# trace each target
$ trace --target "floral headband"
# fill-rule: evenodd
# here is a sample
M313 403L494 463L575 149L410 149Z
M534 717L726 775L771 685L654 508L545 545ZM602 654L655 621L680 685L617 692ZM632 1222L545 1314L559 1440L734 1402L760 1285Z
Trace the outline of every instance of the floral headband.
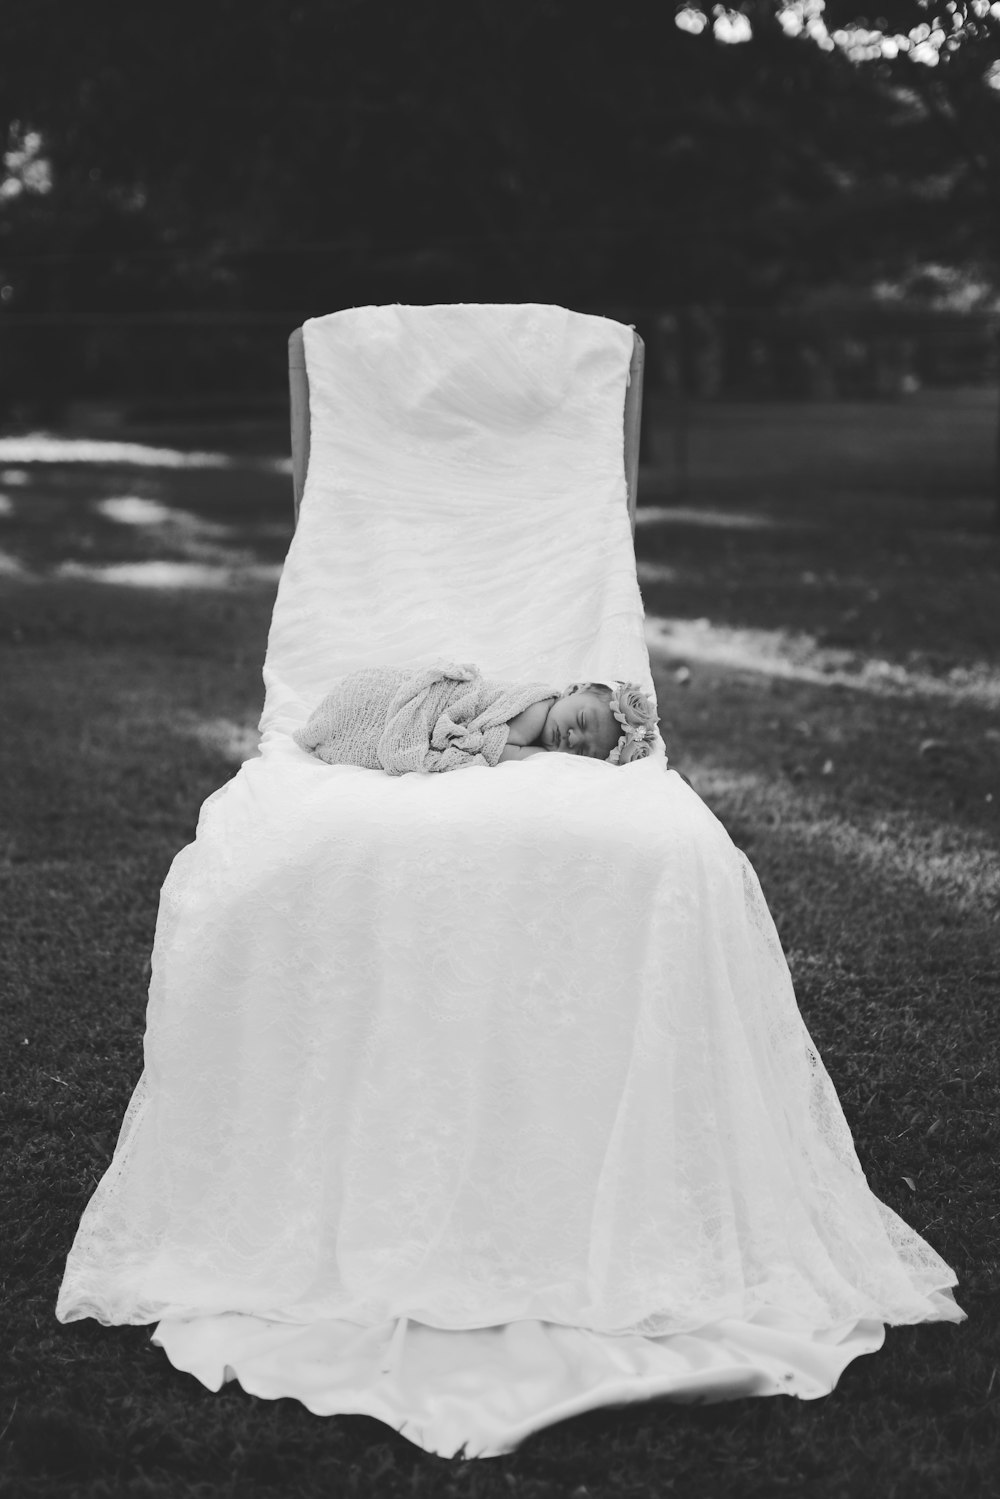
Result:
M609 754L608 761L613 764L624 764L647 757L651 752L652 742L656 735L656 725L659 721L654 705L638 684L618 681L612 688L610 707L623 731L616 746ZM572 684L563 690L561 697L611 684L586 682Z

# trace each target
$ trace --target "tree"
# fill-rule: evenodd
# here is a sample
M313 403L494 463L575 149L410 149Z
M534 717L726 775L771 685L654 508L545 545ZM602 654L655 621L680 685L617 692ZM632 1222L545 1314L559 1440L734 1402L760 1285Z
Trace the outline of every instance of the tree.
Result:
M393 300L556 300L579 305L708 302L773 305L830 284L866 286L916 257L976 260L996 271L995 194L975 165L976 110L993 110L996 91L979 84L988 39L970 32L935 70L884 56L866 60L817 26L860 27L864 13L814 0L700 9L691 5L581 9L575 0L407 4L400 0L180 0L166 8L140 0L104 0L99 8L36 0L12 8L0 54L1 125L14 155L33 132L51 169L51 189L0 195L0 284L11 288L0 321L69 312L297 315L350 302Z

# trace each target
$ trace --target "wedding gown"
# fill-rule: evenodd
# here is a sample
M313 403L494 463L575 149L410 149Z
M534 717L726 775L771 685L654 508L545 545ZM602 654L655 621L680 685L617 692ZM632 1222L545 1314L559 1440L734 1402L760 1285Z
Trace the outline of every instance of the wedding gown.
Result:
M282 574L268 643L261 748L202 808L195 841L177 855L162 889L141 1072L112 1162L82 1217L57 1301L58 1319L157 1324L152 1341L213 1390L231 1376L260 1397L296 1396L319 1414L366 1412L442 1456L508 1452L533 1430L592 1407L645 1399L827 1394L850 1359L881 1346L885 1324L960 1319L950 1267L868 1188L833 1087L801 1020L777 935L752 867L662 752L623 768L556 754L429 777L321 764L291 739L333 682L363 665L429 664L444 654L506 679L635 681L653 692L622 475L622 410L632 337L620 324L549 306L358 308L305 324L313 441L300 521Z

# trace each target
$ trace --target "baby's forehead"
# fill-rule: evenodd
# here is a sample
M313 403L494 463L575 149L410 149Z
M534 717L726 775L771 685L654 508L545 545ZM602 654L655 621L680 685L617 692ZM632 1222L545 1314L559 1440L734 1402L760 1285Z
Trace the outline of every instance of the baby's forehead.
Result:
M586 701L610 712L610 703L608 699L599 693L589 689L581 689L568 695L566 700L571 702Z

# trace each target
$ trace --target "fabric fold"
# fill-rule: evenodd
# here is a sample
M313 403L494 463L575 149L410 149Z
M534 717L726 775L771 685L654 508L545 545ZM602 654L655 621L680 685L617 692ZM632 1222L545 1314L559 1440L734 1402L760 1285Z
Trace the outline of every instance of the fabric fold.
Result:
M369 1328L333 1321L295 1327L243 1316L160 1322L151 1337L175 1366L217 1392L230 1378L261 1399L293 1395L316 1415L365 1414L386 1422L419 1446L442 1457L488 1458L511 1452L533 1432L593 1409L655 1400L708 1403L752 1396L787 1395L809 1400L828 1394L852 1359L878 1350L885 1337L881 1323L859 1321L820 1337L805 1323L773 1309L751 1320L720 1322L693 1335L616 1337L540 1321L522 1321L460 1333L442 1331L405 1317Z

